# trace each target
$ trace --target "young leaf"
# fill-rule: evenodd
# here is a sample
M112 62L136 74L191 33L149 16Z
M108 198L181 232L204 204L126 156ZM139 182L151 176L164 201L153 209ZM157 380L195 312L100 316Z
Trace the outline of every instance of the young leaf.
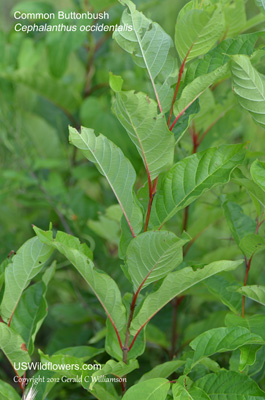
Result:
M105 176L114 193L121 208L132 233L133 236L140 232L142 225L142 213L140 208L136 202L136 197L132 190L136 179L136 174L134 169L130 162L116 145L102 135L96 136L92 129L85 128L81 127L81 134L75 129L70 127L70 142L78 148L81 149L85 157L96 165L100 173Z
M193 360L195 364L197 362L202 358L207 357L219 352L223 352L232 351L238 349L238 348L248 344L265 344L265 343L261 337L252 333L248 329L241 327L234 327L226 328L222 327L209 330L200 335L190 343L191 348L195 351Z
M238 292L259 303L265 306L265 286L253 285L248 285L250 286L245 286L238 289Z
M1 315L4 320L8 320L13 315L24 290L29 284L32 278L34 278L41 270L52 253L52 249L48 246L44 244L36 237L34 237L23 244L12 259L12 263L7 266L5 273L5 289L3 299L1 305Z
M255 183L265 192L265 163L264 163L257 160L251 165L250 173L251 171L251 175Z
M205 192L219 184L223 184L228 182L230 178L230 174L237 165L241 164L244 158L244 154L243 145L224 145L217 148L211 148L188 157L178 163L168 171L163 180L161 185L161 189L155 197L151 214L151 222L154 227L161 226L180 210L184 208L191 203Z
M143 400L165 400L168 392L170 388L170 384L169 381L163 378L157 378L153 379L138 383L130 388L123 397L123 400L136 400L134 399Z
M46 291L46 287L43 282L39 282L34 285L30 286L23 294L17 307L15 312L10 326L24 339L27 348L30 354L32 354L34 349L34 343L35 337L41 325L47 314L47 310L48 306L45 297Z
M142 92L137 93L130 91L128 92L118 92L113 103L113 107L117 117L126 130L133 143L134 143L142 159L148 174L152 180L158 176L165 169L172 166L174 154L174 136L168 129L164 114L157 115L157 104Z
M233 89L241 106L246 110L250 112L254 120L264 128L265 128L265 80L263 76L253 67L250 60L247 56L243 55L237 55L231 57L232 61L231 65L232 71L233 85Z
M149 322L151 318L171 300L182 293L186 290L200 282L214 275L223 271L237 268L243 261L217 261L194 271L191 267L187 267L181 270L174 272L168 274L157 291L147 296L143 303L143 304L138 313L134 318L131 325L131 332L137 333Z
M127 365L122 361L117 362L113 360L109 360L101 369L97 371L92 374L92 380L90 384L89 389L92 390L95 384L97 377L100 377L108 375L113 375L117 377L121 378L126 375L138 368L139 368L139 365L137 360L129 360Z
M175 45L182 61L185 57L187 61L188 61L200 55L207 53L214 45L223 33L225 29L224 15L220 7L210 11L201 9L195 9L189 10L187 6L186 7L188 10L179 14L177 21L175 35Z
M31 361L24 341L16 332L5 324L0 322L0 348L4 353L13 367L15 366L18 375L21 376L23 375L25 370L22 367L22 363L28 363Z
M1 380L0 381L0 390L1 400L21 400L20 396L17 393L13 387L7 383Z
M196 381L196 387L200 388L208 394L212 400L216 400L222 398L229 400L247 400L245 399L254 400L260 400L264 398L265 393L258 387L257 383L252 380L244 374L231 371L227 371L223 370L215 374L209 374Z
M130 243L127 249L126 258L126 263L128 267L128 271L131 277L134 287L134 291L140 291L151 283L165 277L170 271L178 266L183 260L182 248L189 239L180 239L172 233L167 231L147 232L141 234Z
M58 231L55 239L51 231L46 232L34 226L34 230L41 241L46 244L56 249L66 257L83 277L99 300L107 315L110 319L112 323L118 331L122 329L126 323L126 319L125 317L126 313L124 305L122 303L121 295L118 287L114 280L104 272L94 268L94 266L91 260L84 251L84 246L80 244L78 249L77 244L77 239L65 233Z
M210 397L201 389L196 387L192 387L189 389L177 382L172 386L173 398L175 400L210 400Z

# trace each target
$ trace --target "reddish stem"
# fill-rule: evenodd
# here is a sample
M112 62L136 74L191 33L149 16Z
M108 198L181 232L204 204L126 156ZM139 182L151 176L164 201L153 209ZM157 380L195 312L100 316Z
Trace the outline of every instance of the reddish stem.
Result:
M154 181L150 189L150 184L149 187L149 200L148 207L145 224L144 228L144 232L146 232L148 228L150 216L153 200L156 193L157 184L158 180L158 176Z
M247 284L248 276L251 264L251 263L253 256L253 254L248 261L246 257L245 258L246 271L245 273L244 286L248 285ZM242 301L242 318L246 317L245 316L245 296L243 296Z

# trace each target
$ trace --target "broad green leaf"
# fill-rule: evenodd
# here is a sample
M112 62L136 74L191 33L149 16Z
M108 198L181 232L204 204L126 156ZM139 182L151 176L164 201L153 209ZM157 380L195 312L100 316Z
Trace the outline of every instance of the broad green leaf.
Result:
M261 348L261 345L249 344L251 345L246 345L240 348L240 357L239 370L242 371L248 366L250 366L254 364L255 363L258 350Z
M52 231L44 231L34 226L34 230L41 241L46 244L56 249L66 257L73 265L86 281L100 302L107 315L116 327L118 331L122 329L126 323L125 315L126 313L124 305L122 303L121 295L118 287L114 280L107 274L95 268L91 260L87 254L86 246L77 243L78 239L65 233L58 231L56 236L53 240L53 235Z
M255 183L265 192L265 163L264 163L257 160L251 165L250 173L251 171L251 175Z
M177 382L172 386L173 398L175 400L210 400L209 396L201 389L196 387L192 387L189 389Z
M260 33L252 33L248 34L241 35L235 38L231 38L224 40L213 49L206 54L203 58L195 61L188 67L187 72L185 78L186 83L190 82L200 75L204 75L209 73L219 68L224 65L230 61L230 55L244 54L249 56L253 55L255 44L260 36Z
M243 55L237 55L231 57L232 61L231 68L232 68L233 86L233 90L236 95L240 105L251 114L254 120L264 128L265 128L265 80L263 76L253 67L250 60L247 56Z
M123 397L123 400L165 400L168 392L170 388L170 384L169 381L163 378L157 378L153 379L138 383L134 386L130 387Z
M148 98L144 93L128 92L120 92L116 93L116 97L113 103L114 110L117 117L126 130L133 143L134 143L142 159L146 169L152 180L158 176L160 172L172 166L174 155L174 135L169 131L164 114L157 115L157 105L154 100Z
M209 374L200 379L196 381L196 387L200 388L206 392L209 396L211 400L218 400L222 399L229 400L263 400L265 393L258 387L257 383L250 379L250 378L243 374L232 371L224 371L219 372L215 374Z
M238 288L238 292L259 303L265 306L265 286L253 285L247 285L249 286L244 286L239 289Z
M250 332L248 329L240 327L232 327L226 328L222 327L209 330L200 335L189 344L194 351L194 364L204 357L208 357L216 353L223 352L232 351L237 349L248 344L265 344L265 343L261 337Z
M237 315L231 314L227 314L225 321L226 326L231 327L236 327L240 326L246 328L252 333L261 337L265 340L264 323L265 325L265 315L255 315L248 317L243 318Z
M234 168L242 162L244 158L244 154L243 145L224 145L217 148L211 148L188 157L178 163L168 171L163 180L161 185L161 189L155 197L151 213L151 222L153 226L161 226L180 210L186 207L208 190L218 185L227 183L230 179L230 175Z
M181 239L176 236L172 233L167 231L158 231L154 232L145 232L136 237L128 246L125 260L128 267L128 271L133 283L135 292L144 288L150 284L166 276L170 271L178 266L183 261L183 246L189 239L185 238Z
M136 179L136 173L129 160L125 158L125 157L121 150L103 135L96 136L93 130L82 127L81 134L75 129L70 127L70 140L72 144L81 149L85 157L96 165L100 173L105 176L119 203L132 233L136 234L139 233L142 227L142 214L141 210L136 202L136 197L133 191L133 186Z
M239 246L247 257L249 258L250 257L256 253L265 249L265 239L263 236L256 234L251 234L247 235L240 241Z
M65 110L70 113L76 110L79 106L81 102L80 94L69 89L69 84L68 86L57 80L52 78L48 75L46 75L40 72L36 75L35 71L25 70L12 72L4 73L0 73L0 77L4 79L9 80L17 84L21 84L26 86L33 90L38 94L43 97L47 99L55 105Z
M7 266L5 273L5 289L3 299L1 305L1 315L4 320L8 320L14 312L16 308L24 290L28 286L30 282L41 270L52 253L52 249L48 246L42 243L38 238L34 237L23 244L12 259L12 263Z
M214 276L204 281L204 284L211 293L215 296L232 311L236 314L240 312L242 304L242 297L237 293L235 289L240 286L240 285L235 282L231 282L227 281L224 277L220 276Z
M1 380L0 381L0 390L1 400L21 400L20 396L18 394L12 386L5 382Z
M228 65L225 64L209 73L197 77L191 82L186 85L183 90L181 94L179 99L175 102L174 109L174 115L179 118L202 93L211 85L218 80L222 79L226 75L229 70Z
M17 307L15 312L10 326L24 339L27 348L30 354L32 354L34 349L34 343L35 337L41 325L47 314L48 305L45 298L46 288L43 282L39 282L34 285L30 286L23 294Z
M133 27L132 31L115 31L113 37L122 48L133 56L133 59L136 64L142 68L146 68L154 90L157 99L160 104L160 109L164 108L164 99L171 90L169 85L167 82L167 78L175 71L175 61L170 55L170 50L173 45L172 39L170 37L158 24L145 17L142 13L137 11L134 3L129 0L127 0L123 3L128 6L128 10L125 10L122 17L122 25L128 25ZM156 79L164 70L166 71L166 76L162 81L162 85L157 84Z
M134 318L131 325L131 332L137 333L144 326L149 322L151 318L171 300L196 284L214 275L223 271L237 268L243 261L217 261L194 271L191 267L187 267L181 270L175 272L169 273L162 283L158 290L147 296L143 303L143 304L138 313Z
M225 29L224 19L224 15L220 7L218 7L214 10L209 11L201 9L192 9L180 14L177 20L175 35L175 45L182 61L186 57L187 62L188 61L200 55L207 53L214 45L223 33Z
M127 364L126 364L122 361L117 362L113 360L109 360L105 365L103 365L101 369L93 373L91 377L92 378L91 383L89 387L90 390L92 390L98 378L102 378L102 376L111 375L121 378L136 369L140 367L137 360L129 360Z
M168 361L162 364L158 365L148 372L143 375L142 376L139 381L140 382L146 381L150 379L159 378L167 378L174 372L185 364L185 361L179 360L171 360L173 361Z
M26 369L22 369L22 363L26 363L26 364L30 362L30 357L26 348L24 340L12 329L5 324L0 322L0 348L3 352L11 364L16 370L19 376L23 375Z
M242 249L240 245L241 240L247 235L251 233L255 234L256 226L256 222L250 217L245 214L243 210L239 204L233 202L225 201L222 205L227 222L230 230L238 246Z

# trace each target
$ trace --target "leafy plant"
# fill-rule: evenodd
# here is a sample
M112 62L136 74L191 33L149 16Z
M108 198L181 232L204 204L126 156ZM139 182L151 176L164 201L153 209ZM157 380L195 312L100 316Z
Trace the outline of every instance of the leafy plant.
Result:
M23 197L25 204L33 202L36 195L50 210L43 223L38 216L38 206L34 209L33 228L36 235L4 259L0 267L0 347L13 369L18 383L26 399L31 396L39 400L58 398L76 398L71 383L77 383L78 396L108 400L119 399L224 399L265 399L264 362L265 343L264 324L265 287L262 259L265 248L264 224L265 190L265 167L263 150L265 119L265 82L263 73L264 32L255 29L264 19L263 10L251 17L243 0L189 1L178 11L174 41L159 24L146 17L131 0L121 0L112 9L117 12L124 8L120 24L133 26L131 31L116 30L110 42L118 56L134 69L134 75L115 60L109 74L107 65L100 66L104 58L96 59L96 53L110 37L103 34L98 42L91 33L88 39L79 32L72 40L68 35L46 35L48 70L36 74L31 71L42 62L42 40L15 36L22 49L12 62L12 53L5 53L10 64L7 69L4 58L0 73L0 82L11 98L16 99L21 86L38 102L53 110L49 124L55 126L57 114L64 121L62 134L69 122L70 145L61 146L57 135L35 138L29 127L33 122L46 133L47 121L39 119L42 111L28 119L27 112L22 119L30 144L34 139L45 157L35 157L35 149L23 158L25 147L8 135L9 125L2 132L5 149L17 152L17 160L26 173L16 172L13 184L31 192ZM0 377L0 392L3 399L18 400L18 393ZM39 360L51 367L31 374L29 362ZM94 11L111 7L113 1L90 2ZM74 63L85 75L80 85ZM29 11L34 3L20 3L21 10ZM86 2L76 2L77 10L86 10ZM38 343L37 339L50 330L52 334ZM25 391L28 374L32 377L27 395ZM65 40L71 43L61 52L61 42ZM31 55L31 70L27 66L26 53ZM88 50L85 70L82 61L87 46ZM10 169L1 178L13 177ZM105 71L93 76L95 67ZM102 74L109 84L98 82ZM53 143L42 149L49 137ZM100 369L88 368L90 361ZM53 221L47 231L47 217ZM93 94L103 89L103 96ZM9 117L3 107L4 120ZM46 3L37 3L42 10ZM67 61L71 72L67 75ZM51 302L51 312L46 309Z

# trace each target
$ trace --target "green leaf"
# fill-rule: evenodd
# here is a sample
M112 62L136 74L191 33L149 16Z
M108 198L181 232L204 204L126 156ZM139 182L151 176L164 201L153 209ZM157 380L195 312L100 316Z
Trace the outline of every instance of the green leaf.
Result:
M71 347L58 350L54 355L54 356L59 355L63 355L71 357L75 357L79 359L83 362L87 362L88 360L92 359L96 356L103 353L105 349L96 348L89 346L74 346L76 347Z
M24 290L29 284L32 279L40 272L46 262L52 254L52 249L48 246L42 243L38 238L35 237L30 239L21 246L12 260L12 263L7 266L5 273L5 289L3 299L1 305L1 315L3 319L7 321L12 315L14 313L20 299Z
M252 65L249 58L244 55L238 55L236 56L232 56L232 63L231 63L233 82L233 90L236 95L240 105L251 114L254 120L264 128L265 128L265 82L264 78Z
M256 253L265 249L265 238L260 235L256 234L251 234L247 235L240 241L239 246L247 257L248 258L249 258Z
M163 278L173 269L177 267L182 262L183 258L182 249L184 245L189 239L186 238L180 239L172 233L167 231L158 232L145 232L136 237L128 246L125 260L128 267L128 271L131 277L134 287L134 291L142 290L151 283Z
M240 357L239 370L242 371L248 366L250 366L254 364L255 363L258 350L261 348L261 345L249 344L251 345L246 345L241 348L240 351Z
M243 238L250 233L255 233L256 227L256 222L250 217L244 214L243 210L239 204L233 202L225 201L222 205L227 222L231 232L236 242L241 249L240 243Z
M225 324L229 327L237 327L239 326L247 328L250 332L255 334L263 338L264 342L265 340L265 334L264 329L265 319L265 315L255 315L248 317L243 318L237 315L231 314L227 314L226 318L225 319Z
M130 388L123 397L123 400L136 400L134 399L143 400L165 400L170 387L170 383L166 379L162 378L151 379L143 382L138 383Z
M257 41L261 34L259 33L253 33L241 35L235 38L231 38L224 40L213 49L206 54L203 58L200 58L192 63L187 70L185 78L185 82L188 83L194 80L197 76L208 74L224 65L230 61L230 55L244 54L249 56L253 55L255 44Z
M5 324L0 322L0 348L8 359L12 366L14 366L19 376L23 375L26 369L22 369L22 363L28 363L31 361L23 339L12 329Z
M17 393L13 387L7 383L1 380L0 381L0 390L1 400L21 400L20 396Z
M164 114L157 115L157 103L141 92L137 93L130 91L128 92L121 92L117 93L113 105L114 110L117 117L126 130L133 143L134 143L142 159L146 169L152 180L157 177L159 173L172 166L174 155L174 135L169 131Z
M32 354L34 350L34 342L36 335L42 324L42 323L46 316L48 307L45 297L46 287L43 282L39 282L34 285L30 286L23 294L17 307L15 312L10 326L24 339L27 348L30 354Z
M239 169L236 169L234 175L233 173L232 181L241 186L245 187L247 191L255 203L257 203L258 214L259 216L261 212L261 208L265 208L265 191L262 190L259 185L244 176Z
M182 293L186 290L200 282L212 276L225 270L234 269L240 265L243 261L216 261L200 269L194 271L191 267L187 267L179 271L173 272L168 274L157 291L147 296L143 303L143 304L138 313L134 318L131 325L131 332L136 333L146 325L152 317L170 301L174 298Z
M211 293L215 296L233 312L237 314L241 311L242 301L242 297L237 293L235 289L239 287L239 283L237 286L236 282L232 282L227 281L224 277L220 276L214 276L204 281L204 284Z
M192 387L189 389L177 382L172 386L173 398L175 400L210 400L209 396L201 389L196 387Z
M261 9L264 13L265 9L265 0L255 0L256 3L259 8L261 8Z
M224 15L220 7L218 7L213 11L209 12L202 9L192 9L180 14L177 20L175 35L175 45L182 61L186 56L188 61L200 55L207 53L212 48L223 33L225 29Z
M232 371L221 371L215 374L209 374L200 379L196 381L196 387L198 387L205 391L209 396L211 400L218 400L222 398L226 400L260 400L264 398L265 392L262 391L255 382L245 375L243 374Z
M265 163L257 160L251 165L250 173L251 171L251 175L255 183L265 192Z
M248 344L265 344L265 343L261 337L257 335L251 333L248 329L240 327L232 327L226 328L222 327L209 330L200 335L190 343L191 348L195 351L193 360L194 364L204 357L208 357L216 353L223 352L232 351L237 349Z
M118 92L122 90L123 80L121 77L122 76L117 76L115 75L111 72L109 72L109 81L111 89L115 92Z
M126 0L125 4L128 6L128 10L125 10L122 17L122 25L128 25L133 27L132 31L115 31L113 37L122 48L133 56L133 59L136 64L142 68L146 68L156 96L161 109L162 98L165 98L170 91L170 87L166 79L175 71L175 61L170 55L170 50L173 45L172 39L170 37L158 24L145 17L142 13L137 11L135 6L130 0ZM166 70L167 77L163 80L162 85L158 85L155 81L164 70ZM164 104L162 104L162 108L164 108Z
M181 94L179 99L175 102L174 109L174 114L178 119L182 115L199 96L211 85L218 80L219 80L226 76L227 72L229 71L228 67L229 66L225 64L209 73L196 77L193 81L187 84L184 88Z
M94 130L82 127L81 134L75 129L70 127L70 142L82 151L85 157L96 165L100 173L105 176L114 193L121 208L132 233L135 235L140 232L142 225L142 213L140 208L136 202L136 197L133 191L133 186L136 179L136 174L130 162L116 145L102 135L96 136L95 137Z
M259 303L265 306L265 286L255 285L251 285L247 286L244 286L238 289L238 292Z
M93 373L91 379L92 377L91 385L90 383L89 389L92 390L95 384L97 379L101 379L104 376L109 375L113 375L119 378L121 378L126 375L138 368L139 368L139 365L137 360L129 360L127 364L126 364L122 361L117 362L113 360L109 360L101 369Z
M106 313L118 331L122 329L126 323L126 313L124 305L122 303L121 295L118 287L114 280L108 275L102 271L95 269L93 263L84 250L86 246L77 243L78 239L65 233L58 231L56 237L53 239L52 231L44 231L34 226L34 230L41 241L56 249L66 257L73 265L86 281L100 302Z
M173 361L168 361L162 364L158 365L151 370L146 373L140 378L139 382L148 381L146 380L157 378L167 378L174 372L185 364L185 361L179 360L171 360Z
M230 175L234 168L242 162L244 158L244 154L243 145L224 145L217 148L211 148L188 157L183 160L178 162L175 166L171 168L164 178L161 185L161 189L155 197L151 213L151 222L153 226L161 226L180 210L190 204L208 190L220 184L228 183Z
M234 0L230 1L225 1L223 6L223 10L225 15L226 29L226 36L229 37L236 36L234 35L238 34L246 29L247 18L246 17L245 4L244 0Z

